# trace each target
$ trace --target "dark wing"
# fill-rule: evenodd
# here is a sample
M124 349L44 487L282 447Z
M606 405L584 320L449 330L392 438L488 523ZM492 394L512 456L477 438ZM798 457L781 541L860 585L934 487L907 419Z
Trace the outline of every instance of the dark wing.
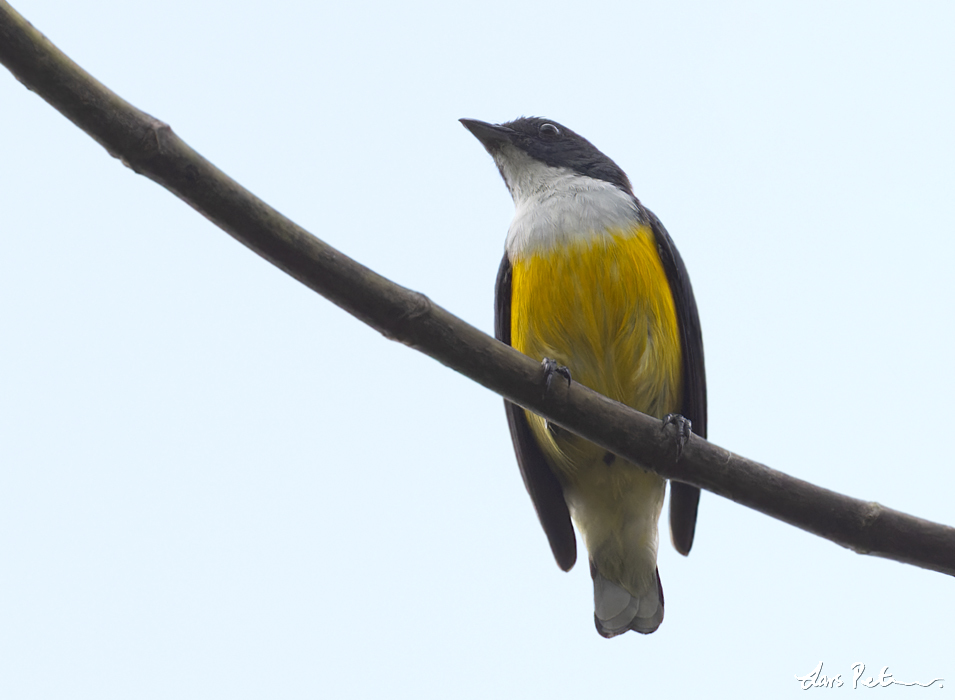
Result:
M688 274L680 255L663 225L652 212L647 211L666 275L673 295L682 344L684 387L680 413L692 422L692 431L705 439L707 428L706 386L702 337L698 312ZM682 554L688 554L693 543L700 493L699 488L671 480L670 511L670 524L672 540L676 549Z
M569 513L560 483L548 465L545 457L531 431L524 409L505 400L505 409L515 451L525 486L531 498L558 565L565 571L571 570L576 560L576 541ZM497 339L511 345L511 266L505 253L497 278L495 304L495 335Z

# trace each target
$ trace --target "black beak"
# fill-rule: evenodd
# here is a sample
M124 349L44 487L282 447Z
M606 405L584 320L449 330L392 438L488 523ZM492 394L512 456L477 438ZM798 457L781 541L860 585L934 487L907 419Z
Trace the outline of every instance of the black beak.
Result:
M488 152L493 154L496 151L504 144L512 142L515 132L511 129L477 120L463 118L459 120L484 146Z

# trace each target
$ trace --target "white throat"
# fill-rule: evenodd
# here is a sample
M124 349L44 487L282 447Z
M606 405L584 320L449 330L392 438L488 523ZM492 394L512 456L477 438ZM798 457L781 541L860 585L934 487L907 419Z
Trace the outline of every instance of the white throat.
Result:
M606 235L613 230L625 230L642 221L640 211L633 197L608 182L582 175L568 168L549 166L510 146L506 146L495 157L515 204L515 213L508 232L506 250L511 260L569 243Z

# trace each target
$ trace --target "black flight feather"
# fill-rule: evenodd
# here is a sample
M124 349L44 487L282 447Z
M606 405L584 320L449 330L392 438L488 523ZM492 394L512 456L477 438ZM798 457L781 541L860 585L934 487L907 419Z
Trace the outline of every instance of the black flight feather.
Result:
M663 225L653 213L645 209L657 243L659 253L674 301L682 347L683 391L680 414L692 422L692 431L705 439L707 432L706 384L701 327L696 303L687 271L680 255ZM670 481L670 522L671 534L675 548L682 554L687 555L693 544L700 492L700 488L675 481Z
M569 572L576 560L576 539L561 484L548 465L545 457L531 431L524 409L505 400L505 409L517 459L525 486L531 498L556 560L561 569ZM511 304L512 300L511 267L505 252L497 278L495 304L495 337L506 344L511 345Z

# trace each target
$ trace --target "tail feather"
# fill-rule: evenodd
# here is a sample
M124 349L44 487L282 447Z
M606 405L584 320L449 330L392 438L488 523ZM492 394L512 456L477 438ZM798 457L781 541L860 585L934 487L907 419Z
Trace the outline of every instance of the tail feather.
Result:
M662 585L657 568L656 573L656 585L639 597L633 595L618 584L606 579L591 563L591 571L594 583L595 623L598 632L605 638L610 638L631 630L646 634L654 632L661 625L664 615L664 602Z

